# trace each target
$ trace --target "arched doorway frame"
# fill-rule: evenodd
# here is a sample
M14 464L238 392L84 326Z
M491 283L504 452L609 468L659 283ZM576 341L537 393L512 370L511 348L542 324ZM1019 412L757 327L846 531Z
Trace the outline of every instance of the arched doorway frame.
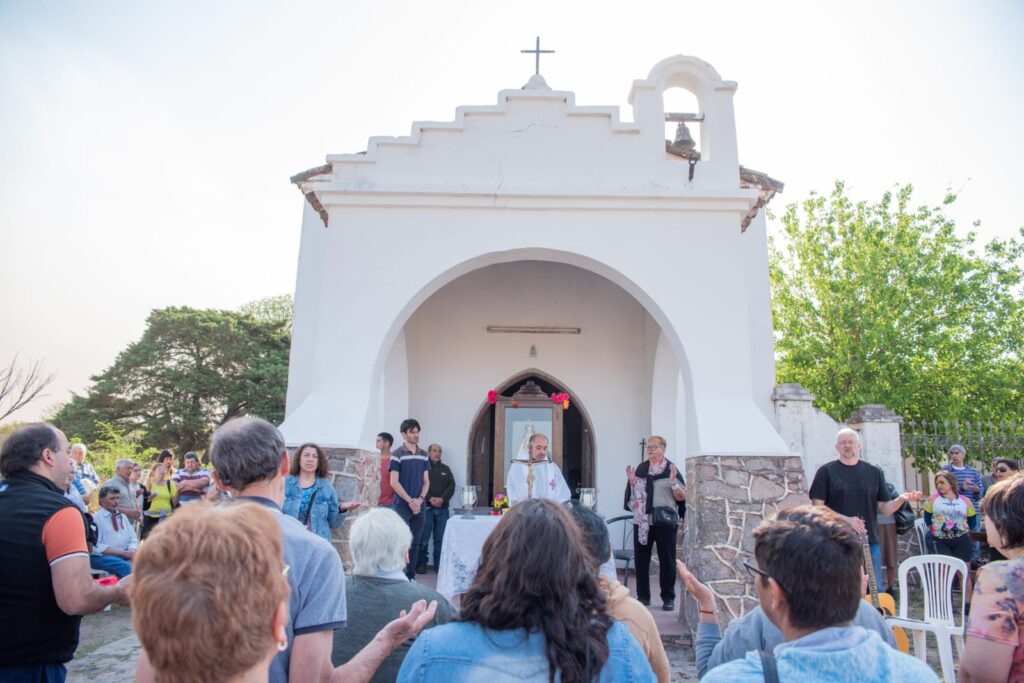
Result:
M476 254L439 269L393 316L377 350L372 368L369 396L371 405L376 406L381 399L378 390L388 355L396 339L414 313L442 287L464 275L496 264L533 260L569 265L588 271L609 281L621 288L644 308L660 328L673 352L681 376L687 427L685 437L688 452L697 452L700 441L700 424L694 411L693 384L690 363L679 332L666 315L657 301L632 279L613 264L597 260L578 251L551 248L527 247ZM366 413L362 430L367 439L376 432L376 410L371 410Z
M589 462L587 462L586 448L583 456L583 480L593 487L596 469L597 451L594 423L583 402L568 384L551 374L535 367L523 370L511 376L495 387L499 394L524 382L531 377L537 377L553 385L560 387L570 395L570 399L582 416L585 427L584 439L589 443ZM481 481L474 469L474 441L477 434L477 426L492 406L484 400L475 412L470 424L469 432L467 436L466 463L467 478L473 481ZM481 497L485 498L487 491L481 490Z

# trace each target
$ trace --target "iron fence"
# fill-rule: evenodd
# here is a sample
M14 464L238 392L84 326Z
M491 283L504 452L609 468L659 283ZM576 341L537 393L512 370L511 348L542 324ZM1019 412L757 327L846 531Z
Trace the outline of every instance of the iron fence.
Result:
M1009 423L942 421L911 421L904 422L901 428L901 445L907 486L920 490L930 490L931 474L948 461L947 453L950 445L961 444L967 452L967 461L981 463L985 474L992 459L999 457L1011 458L1019 463L1024 459L1024 425Z

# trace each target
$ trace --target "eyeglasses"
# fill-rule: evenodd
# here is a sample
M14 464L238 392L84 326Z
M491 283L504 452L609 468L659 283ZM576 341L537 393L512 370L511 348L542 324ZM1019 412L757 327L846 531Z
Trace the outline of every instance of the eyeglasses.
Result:
M784 591L788 593L783 585L776 579L752 563L752 560L745 560L743 564L751 578L754 579L759 575L765 579L773 579Z
M1008 468L1004 467L998 467L993 470L994 473L1008 473L1012 471Z
M647 451L654 451L663 449L665 447L658 445L648 445L646 448Z

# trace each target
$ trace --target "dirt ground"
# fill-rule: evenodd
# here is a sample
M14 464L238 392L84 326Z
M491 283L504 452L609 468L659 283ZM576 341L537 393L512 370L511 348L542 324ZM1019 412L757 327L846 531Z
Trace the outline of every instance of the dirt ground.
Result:
M90 615L82 619L80 644L73 661L68 664L68 683L133 683L135 666L141 648L132 626L131 609L113 606L110 611ZM669 657L673 681L698 681L692 649L687 638L677 638L666 639L665 647Z
M131 683L134 679L135 666L141 647L134 633L130 609L113 605L110 610L84 617L81 624L79 647L74 658L68 665L68 681L72 683L91 683L101 681L105 683Z

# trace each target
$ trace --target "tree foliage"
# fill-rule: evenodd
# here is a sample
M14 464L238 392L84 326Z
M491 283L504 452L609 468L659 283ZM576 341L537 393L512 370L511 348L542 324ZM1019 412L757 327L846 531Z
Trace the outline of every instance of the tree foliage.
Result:
M125 433L120 431L112 424L99 421L95 423L95 436L90 441L88 455L90 461L102 481L111 478L114 474L116 461L123 458L146 464L155 460L159 452L155 447L143 447L141 442L142 434L137 431ZM83 440L79 438L69 438L71 443Z
M89 443L104 435L99 422L122 434L136 434L142 447L203 451L212 431L226 420L244 413L279 422L283 417L290 339L290 320L259 320L249 313L172 307L153 311L147 319L147 327L141 338L120 353L112 366L92 379L93 384L85 395L76 395L53 416L53 421L67 433L75 433Z
M250 315L258 321L267 323L284 325L287 329L291 329L294 305L293 298L290 294L276 296L260 299L247 303L240 308L241 313Z
M798 382L813 392L818 406L840 420L864 403L882 403L907 419L1019 421L1024 417L1023 361L1024 311L1021 294L1023 244L1015 240L994 240L978 250L973 232L961 237L941 206L911 208L912 188L908 185L884 194L878 203L852 202L839 182L829 197L813 194L801 206L789 205L781 219L781 230L770 238L769 253L779 382ZM949 194L943 206L956 200Z

